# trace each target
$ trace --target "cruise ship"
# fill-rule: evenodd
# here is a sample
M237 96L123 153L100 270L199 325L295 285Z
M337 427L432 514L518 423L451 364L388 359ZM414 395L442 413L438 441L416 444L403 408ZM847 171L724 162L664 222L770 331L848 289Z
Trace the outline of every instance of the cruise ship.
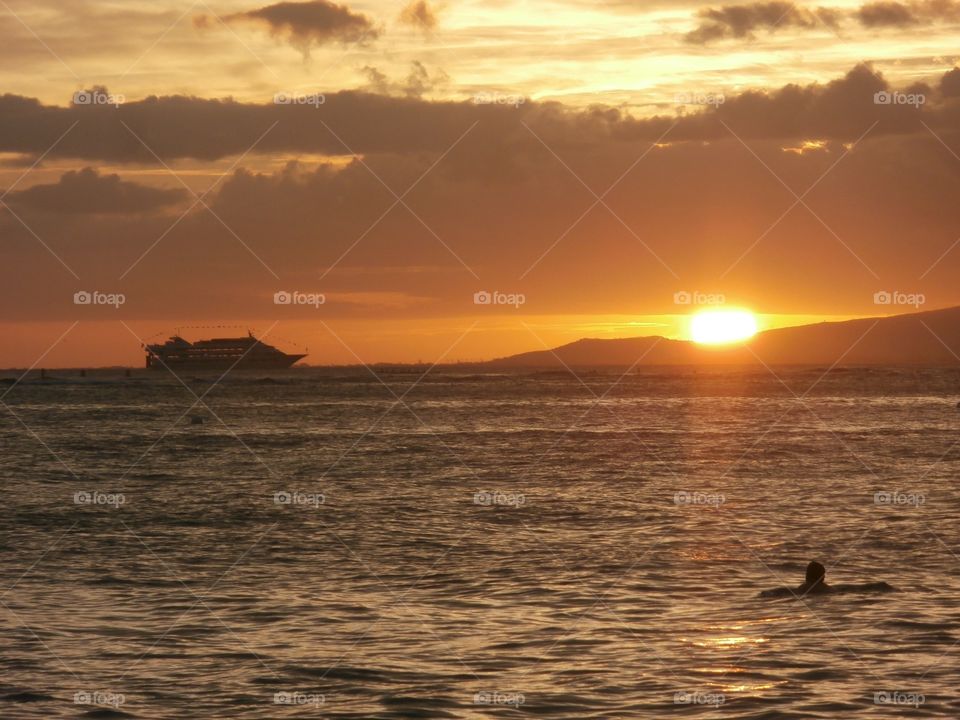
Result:
M289 368L307 354L288 354L259 340L250 332L246 337L200 340L192 343L175 334L163 344L146 344L146 368L175 370L282 369Z

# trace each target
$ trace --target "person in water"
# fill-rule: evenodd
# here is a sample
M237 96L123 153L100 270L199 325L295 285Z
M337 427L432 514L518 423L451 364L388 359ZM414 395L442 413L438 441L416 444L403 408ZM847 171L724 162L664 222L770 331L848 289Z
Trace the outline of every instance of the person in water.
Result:
M812 560L807 566L805 574L805 581L797 588L796 593L802 596L809 594L821 594L833 592L834 588L827 584L825 580L825 567L820 563Z
M880 582L861 584L832 586L826 583L825 578L826 569L820 562L812 561L807 564L804 581L798 588L788 588L784 587L763 591L759 594L764 597L794 597L801 599L810 595L818 595L839 592L890 592L896 589L885 582Z

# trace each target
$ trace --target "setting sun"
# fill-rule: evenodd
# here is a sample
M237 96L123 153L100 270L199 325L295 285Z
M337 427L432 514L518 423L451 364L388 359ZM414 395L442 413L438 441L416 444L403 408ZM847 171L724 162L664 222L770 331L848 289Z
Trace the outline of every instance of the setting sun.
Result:
M755 335L757 331L757 321L755 315L747 310L707 310L698 313L692 317L690 328L691 337L694 342L702 344L722 344L738 342L748 339Z

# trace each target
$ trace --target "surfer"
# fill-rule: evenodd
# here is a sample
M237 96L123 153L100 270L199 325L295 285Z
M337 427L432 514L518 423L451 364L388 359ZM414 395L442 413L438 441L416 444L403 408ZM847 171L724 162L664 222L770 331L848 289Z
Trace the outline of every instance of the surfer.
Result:
M794 597L801 599L809 595L817 595L841 592L859 593L882 592L891 592L896 589L884 581L862 584L849 584L834 586L827 584L825 580L825 568L820 562L812 561L807 566L803 583L795 589L783 587L760 592L760 597Z
M807 566L805 574L805 581L797 588L796 592L802 596L809 594L823 594L833 592L833 588L825 582L825 567L820 563L812 560Z

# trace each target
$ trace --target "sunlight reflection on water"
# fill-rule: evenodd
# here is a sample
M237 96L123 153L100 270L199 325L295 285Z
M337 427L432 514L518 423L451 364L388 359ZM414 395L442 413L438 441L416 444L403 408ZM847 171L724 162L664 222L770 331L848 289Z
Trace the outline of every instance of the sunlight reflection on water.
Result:
M194 399L174 383L135 380L101 384L24 384L6 399L56 458L9 415L0 425L7 510L0 518L0 571L8 612L0 612L0 698L26 697L29 702L0 701L1 717L76 717L78 690L124 693L123 713L144 718L297 716L305 707L273 702L279 692L332 718L506 717L528 712L551 718L659 717L714 702L727 717L751 717L773 710L809 718L876 717L875 692L923 691L927 715L957 717L956 669L949 659L958 631L960 516L955 490L957 374L947 371L864 371L827 377L802 404L764 373L642 374L625 378L600 403L575 380L561 376L477 377L437 373L410 392L410 413L370 377L297 372L276 381L229 379L209 394L210 407L226 423L174 424ZM835 582L890 581L901 593L783 600L758 599L759 590L798 583L809 558L822 558ZM923 507L879 506L873 496L878 491L924 491ZM77 491L124 494L123 505L76 504ZM784 380L801 393L823 372L783 371ZM601 395L619 376L599 372L587 380ZM416 378L390 377L400 395Z

